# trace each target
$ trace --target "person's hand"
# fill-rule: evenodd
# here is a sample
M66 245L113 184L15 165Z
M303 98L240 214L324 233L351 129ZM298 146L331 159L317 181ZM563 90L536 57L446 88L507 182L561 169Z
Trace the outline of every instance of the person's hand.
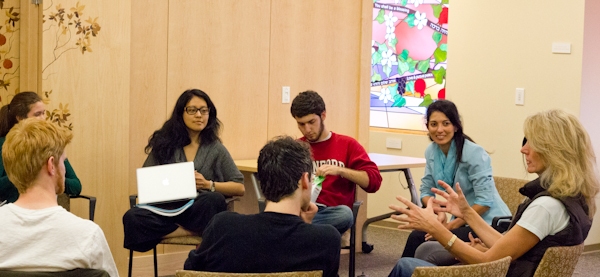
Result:
M437 214L438 218L437 216L438 221L444 225L448 224L447 223L447 219L446 214L447 213L441 212Z
M425 241L436 241L436 239L432 237L434 236L430 235L432 234L426 233L425 237Z
M310 202L308 206L304 208L301 209L300 216L306 223L311 223L313 218L318 211L318 208L316 204L311 202Z
M336 176L341 174L341 167L335 166L336 165L331 165L325 164L327 165L323 165L318 168L315 174L317 176L325 176L332 175Z
M471 232L469 232L469 241L470 239L469 245L474 248L480 251L485 252L490 249L478 238L475 238L473 237Z
M436 215L433 210L433 196L428 201L427 206L424 210L402 196L398 196L395 198L407 206L407 208L403 208L395 205L390 205L389 208L407 216L397 215L392 215L392 218L398 221L409 223L407 224L398 226L399 229L414 229L430 233L430 232L442 227L440 222L438 220Z
M456 183L456 192L446 183L440 180L439 179L438 184L442 186L446 191L443 191L436 188L432 188L431 191L439 195L446 199L446 201L435 199L432 197L434 203L444 207L437 207L433 210L438 213L443 212L447 212L452 214L458 218L463 218L463 215L471 208L464 195L460 187L459 183Z
M210 181L206 180L203 175L195 171L195 175L196 187L197 190L204 189L210 189Z

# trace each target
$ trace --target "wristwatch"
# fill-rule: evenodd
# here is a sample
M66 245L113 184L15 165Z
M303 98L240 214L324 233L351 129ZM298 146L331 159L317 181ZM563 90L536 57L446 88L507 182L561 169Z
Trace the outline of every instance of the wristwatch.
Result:
M215 186L213 181L212 180L210 181L211 183L210 191L212 192L215 192Z
M457 238L456 234L455 236L454 234L451 239L448 241L447 246L443 247L447 250L449 250L452 246Z

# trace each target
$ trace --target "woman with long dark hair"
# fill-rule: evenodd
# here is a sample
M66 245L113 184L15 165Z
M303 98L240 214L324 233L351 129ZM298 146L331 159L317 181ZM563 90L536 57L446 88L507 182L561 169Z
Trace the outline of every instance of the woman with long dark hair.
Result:
M540 177L520 187L519 192L528 198L519 206L507 232L502 234L492 228L488 224L467 201L462 182L452 187L443 181L438 181L443 190L433 188L434 192L447 200L431 199L429 203L433 208L421 209L400 196L396 198L412 209L408 210L391 204L389 207L408 216L394 216L394 219L409 223L398 227L402 229L411 228L428 232L455 257L465 264L472 264L489 262L510 256L512 260L507 276L533 276L540 261L549 247L564 246L573 246L582 244L588 235L596 209L595 198L600 188L595 155L589 135L575 116L559 110L551 110L541 112L527 118L524 125L525 138L521 150L526 162L526 170L530 173L535 173ZM463 218L479 236L477 240L472 238L468 240L460 239L444 228L436 219L434 212L448 212L459 218ZM412 258L401 258L389 276L410 276L416 267L436 265Z
M462 125L457 108L450 100L438 100L429 106L426 113L426 122L429 138L433 141L427 148L425 152L426 162L425 174L420 189L421 202L426 206L430 198L435 196L431 189L434 188L443 189L436 183L440 180L450 184L460 183L469 204L476 211L491 225L493 218L497 216L511 216L510 211L499 195L494 182L492 174L491 159L485 150L464 133ZM417 257L439 265L449 265L457 262L451 255L436 243L430 243L422 244L431 237L425 232L415 230L409 235L402 257ZM445 227L460 238L466 240L472 229L465 225L465 221L460 218L453 218L447 223L446 213L438 213L438 219Z
M244 193L243 176L236 166L228 151L222 144L219 138L221 123L217 117L217 110L210 98L205 92L197 89L193 89L184 91L176 103L171 116L160 129L153 133L145 150L148 155L143 167L175 163L193 161L196 175L196 187L199 193L192 206L179 215L172 217L161 216L146 209L136 207L131 209L124 215L123 220L125 231L125 248L141 252L148 251L158 244L162 238L201 234L210 219L216 214L227 209L224 196L242 196Z
M45 106L41 98L34 92L27 91L16 94L13 98L10 103L4 106L0 110L0 203L6 201L9 203L15 202L18 198L19 194L17 189L8 178L3 164L1 155L5 137L13 126L23 119L34 117L44 120L46 119L46 113ZM64 163L65 165L65 193L71 195L79 195L81 191L81 184L67 158Z

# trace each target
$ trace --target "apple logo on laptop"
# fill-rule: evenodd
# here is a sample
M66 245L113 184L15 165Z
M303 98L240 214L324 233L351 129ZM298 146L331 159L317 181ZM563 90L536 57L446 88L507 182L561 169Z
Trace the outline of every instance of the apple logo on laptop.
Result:
M166 178L162 180L162 184L165 186L169 186L170 184L170 183L168 178Z

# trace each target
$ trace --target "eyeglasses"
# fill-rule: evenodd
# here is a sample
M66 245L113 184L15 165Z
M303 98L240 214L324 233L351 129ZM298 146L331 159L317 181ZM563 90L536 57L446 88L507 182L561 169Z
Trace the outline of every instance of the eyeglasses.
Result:
M186 113L190 115L195 115L199 110L201 115L208 115L210 111L210 108L206 107L200 108L198 108L194 106L187 106L189 107L185 107L185 109Z

